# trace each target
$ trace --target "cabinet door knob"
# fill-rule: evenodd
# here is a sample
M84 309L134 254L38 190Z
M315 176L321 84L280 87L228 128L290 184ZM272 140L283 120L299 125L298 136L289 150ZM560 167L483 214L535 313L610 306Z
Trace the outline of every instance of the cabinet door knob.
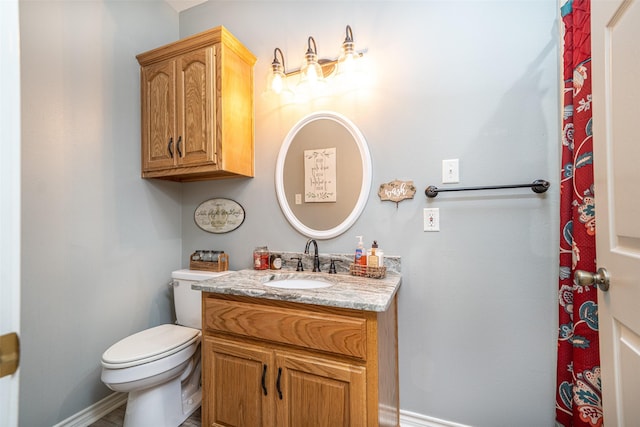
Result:
M173 144L173 139L174 138L170 137L167 148L169 152L171 158L175 157L174 156L172 148Z

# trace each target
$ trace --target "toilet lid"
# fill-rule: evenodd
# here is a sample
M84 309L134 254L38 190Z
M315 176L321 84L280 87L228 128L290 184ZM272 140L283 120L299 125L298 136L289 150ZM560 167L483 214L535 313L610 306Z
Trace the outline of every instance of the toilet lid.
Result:
M199 339L201 334L200 330L172 324L166 324L148 329L132 335L125 338L116 343L104 352L102 359L103 365L107 365L112 366L116 365L123 368L153 361L177 352L190 345Z

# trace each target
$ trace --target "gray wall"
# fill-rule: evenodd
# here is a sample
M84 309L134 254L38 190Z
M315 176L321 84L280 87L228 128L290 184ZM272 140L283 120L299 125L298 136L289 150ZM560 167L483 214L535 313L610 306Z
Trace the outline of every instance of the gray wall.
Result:
M170 298L166 286L171 269L188 265L188 253L197 248L225 249L231 256L232 269L249 267L253 246L267 244L274 249L300 251L306 239L288 226L275 200L274 169L278 149L289 128L305 114L321 109L335 110L353 119L368 139L373 159L374 186L396 179L413 179L418 189L415 199L398 204L381 202L373 190L361 219L343 236L319 243L321 252L352 252L357 234L378 241L387 254L402 256L404 281L400 294L399 334L401 407L406 411L480 427L553 425L556 317L558 158L558 48L556 0L529 1L311 2L213 1L176 15L163 1L120 2L24 1L20 3L22 50L22 210L22 347L20 426L47 427L78 412L109 394L98 378L100 353L122 336L171 319ZM223 23L260 58L256 66L256 178L182 184L140 180L139 176L139 93L137 53ZM347 23L353 27L357 49L367 47L378 77L373 91L285 109L260 96L275 46L282 48L291 67L298 67L309 35L315 36L321 56L336 57ZM543 197L524 191L445 194L428 201L421 192L429 184L440 185L441 159L460 158L462 185L525 182L544 177L552 182L552 189ZM202 200L221 196L237 199L247 210L246 222L233 233L212 236L193 224L193 211ZM440 207L441 233L422 232L422 208Z
M147 327L171 320L170 295L167 285L171 270L181 265L181 189L179 184L140 180L139 78L136 54L178 38L178 14L164 2L133 2L21 1L20 5L22 86L22 349L19 423L25 427L48 427L78 412L111 393L100 381L100 356L107 347L119 339Z
M274 169L280 145L290 127L305 114L321 109L335 110L354 120L368 140L373 158L373 188L363 215L348 232L337 238L320 242L320 252L352 252L359 234L370 244L376 238L386 254L402 256L403 283L399 298L400 408L444 420L483 427L553 425L555 363L557 254L559 99L557 13L555 1L428 1L332 2L210 1L180 14L181 37L223 24L258 56L256 67L256 173L254 179L184 184L183 203L183 264L192 250L204 247L229 251L232 269L249 268L252 248L266 243L272 249L302 251L306 239L287 224L278 206L274 186ZM296 107L281 107L261 96L275 46L283 49L289 67L299 67L309 35L314 35L320 56L337 57L347 23L352 26L357 48L365 48L378 76L373 91ZM530 182L539 177L551 180L552 189L540 197L527 190L444 194L427 201L422 190L429 184L441 186L441 160L460 158L461 186ZM246 222L238 229L226 235L212 235L198 229L192 220L195 207L205 199L222 196L233 198L246 208ZM414 199L398 204L379 201L377 185L396 179L413 179L418 191ZM426 207L440 207L441 233L422 232L422 210Z

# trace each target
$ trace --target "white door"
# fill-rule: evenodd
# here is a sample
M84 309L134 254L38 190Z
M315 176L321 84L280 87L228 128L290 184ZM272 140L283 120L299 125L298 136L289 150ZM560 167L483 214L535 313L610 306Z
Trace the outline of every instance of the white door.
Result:
M20 252L20 73L18 0L0 0L0 182L0 336L13 332L19 332ZM0 378L0 426L13 427L18 426L18 373Z
M599 291L599 320L604 412L604 423L606 427L640 426L640 5L638 0L591 0L592 44L594 157L597 230L597 262L599 268L605 268L610 276L610 288L607 292Z

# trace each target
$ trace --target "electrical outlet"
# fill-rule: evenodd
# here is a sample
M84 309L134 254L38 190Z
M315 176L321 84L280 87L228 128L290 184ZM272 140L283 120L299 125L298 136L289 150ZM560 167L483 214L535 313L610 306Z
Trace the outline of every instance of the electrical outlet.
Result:
M424 211L424 232L436 232L440 231L439 220L439 208L424 208L423 213Z
M295 204L297 205L301 205L302 203L302 195L298 193L296 194L295 195Z
M450 159L448 160L442 160L442 183L459 183L459 159Z

